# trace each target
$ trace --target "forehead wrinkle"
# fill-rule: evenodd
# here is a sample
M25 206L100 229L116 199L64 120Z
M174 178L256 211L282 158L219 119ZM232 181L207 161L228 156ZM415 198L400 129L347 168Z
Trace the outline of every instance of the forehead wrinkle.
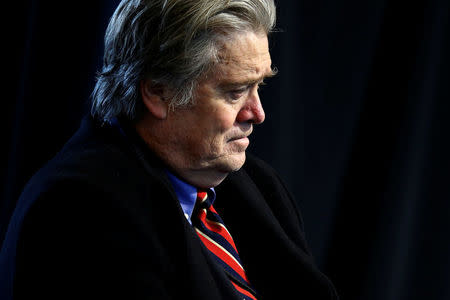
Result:
M258 53L254 56L247 55L247 51L239 51L239 53L234 53L238 50L224 51L227 54L221 53L218 56L217 65L234 65L239 66L246 65L258 67L261 62L271 61L270 53L267 51L262 51Z
M268 47L267 36L251 33L246 33L234 38L230 39L227 43L223 43L221 49L217 54L216 59L206 76L206 80L218 80L222 83L253 83L260 82L267 77L272 77L275 73L271 67L271 59ZM266 40L261 40L262 37Z
M253 59L246 59L247 57L242 58L242 57L229 56L228 59L218 62L215 69L217 75L223 78L230 77L230 81L241 81L239 82L247 81L251 83L257 82L269 77L273 77L276 73L271 67L271 63L270 54L267 52L259 56L268 56L260 60L252 58Z

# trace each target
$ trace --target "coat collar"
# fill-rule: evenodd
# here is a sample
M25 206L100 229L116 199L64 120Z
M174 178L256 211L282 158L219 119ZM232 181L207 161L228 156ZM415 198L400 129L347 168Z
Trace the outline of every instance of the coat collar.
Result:
M277 211L277 216L268 201L269 195L249 176L244 168L237 172L230 175L216 190L217 194L216 209L221 216L233 237L250 281L258 292L268 299L281 299L295 294L310 296L315 299L332 299L331 295L335 295L335 291L331 283L316 267L311 256L307 250L306 243L299 228L288 232L285 228L286 224L285 220L280 220ZM280 195L273 198L285 205L289 201L283 194L284 190L279 189ZM273 182L279 181L274 176ZM284 208L289 209L289 205Z

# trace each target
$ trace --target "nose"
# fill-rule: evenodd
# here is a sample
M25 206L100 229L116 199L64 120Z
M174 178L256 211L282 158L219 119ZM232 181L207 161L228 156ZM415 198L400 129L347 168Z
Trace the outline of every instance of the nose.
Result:
M265 113L260 100L259 95L256 89L249 97L244 105L238 113L237 120L239 123L244 122L248 122L254 124L258 124L262 123L265 119Z

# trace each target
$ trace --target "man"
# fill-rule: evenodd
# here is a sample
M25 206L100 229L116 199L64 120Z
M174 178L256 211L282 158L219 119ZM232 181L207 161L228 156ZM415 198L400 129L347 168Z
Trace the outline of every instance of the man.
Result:
M79 130L58 155L33 177L20 198L2 250L2 299L41 299L328 299L337 299L332 283L314 266L306 245L300 218L293 199L273 170L260 160L245 153L254 124L263 123L265 116L258 94L258 87L265 78L273 75L267 37L275 24L275 7L272 0L122 0L112 18L106 33L104 65L93 95L92 117L85 119Z

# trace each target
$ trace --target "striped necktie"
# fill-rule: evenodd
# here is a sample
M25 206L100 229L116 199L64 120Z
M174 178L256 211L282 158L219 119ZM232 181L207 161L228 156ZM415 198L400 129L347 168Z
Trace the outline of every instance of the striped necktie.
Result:
M197 194L197 201L196 208L192 221L195 229L200 239L216 260L220 264L238 293L245 299L251 299L256 300L256 293L251 287L242 265L234 242L230 234L224 225L222 220L215 210L209 197L206 191L199 190Z

